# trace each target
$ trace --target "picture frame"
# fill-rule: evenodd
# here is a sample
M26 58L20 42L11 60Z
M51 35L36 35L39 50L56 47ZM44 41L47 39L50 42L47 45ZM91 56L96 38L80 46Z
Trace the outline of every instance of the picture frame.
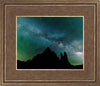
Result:
M0 86L46 86L79 86L99 86L100 84L100 60L99 47L100 37L99 32L100 22L99 17L100 19L100 0L76 0L78 1L70 0L55 0L57 1L51 0L5 0L1 0L0 3ZM43 70L44 69L38 70L16 70L16 24L16 16L84 16L84 70L64 70L66 69L58 70L47 70L49 69Z

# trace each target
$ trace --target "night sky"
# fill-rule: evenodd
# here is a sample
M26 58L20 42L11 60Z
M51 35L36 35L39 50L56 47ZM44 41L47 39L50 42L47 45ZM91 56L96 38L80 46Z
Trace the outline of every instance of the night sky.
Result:
M37 54L41 54L47 47L51 47L49 48L56 53L60 60L60 54L66 52L68 55L69 62L73 65L79 65L83 64L83 17L17 17L17 60L25 61L30 60L36 56Z

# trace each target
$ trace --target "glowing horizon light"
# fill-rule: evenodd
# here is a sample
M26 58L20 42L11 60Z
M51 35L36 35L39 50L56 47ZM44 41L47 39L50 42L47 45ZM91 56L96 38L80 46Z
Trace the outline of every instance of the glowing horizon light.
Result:
M79 56L83 56L83 52L75 52L75 54Z

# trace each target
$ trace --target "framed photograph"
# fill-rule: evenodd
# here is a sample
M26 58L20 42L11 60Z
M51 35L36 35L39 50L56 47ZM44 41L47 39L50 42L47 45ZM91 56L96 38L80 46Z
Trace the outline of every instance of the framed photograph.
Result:
M100 1L98 0L76 0L78 1L70 0L37 0L1 0L0 3L0 86L62 86L100 86L100 60L99 47L100 38L99 34L100 20L99 21L100 15Z

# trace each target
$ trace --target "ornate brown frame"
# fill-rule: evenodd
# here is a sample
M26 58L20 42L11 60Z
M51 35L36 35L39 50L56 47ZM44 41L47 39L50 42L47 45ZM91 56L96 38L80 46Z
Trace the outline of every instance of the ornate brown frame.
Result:
M27 0L1 0L0 3L0 86L30 86L56 86L99 86L100 84L100 56L99 51L100 37L99 32L100 22L99 17L100 19L100 0L76 0L78 1L72 0ZM38 70L30 71L32 70L20 71L16 70L15 64L16 62L15 54L16 48L16 16L21 15L32 15L36 16L39 15L43 16L48 15L53 16L51 15L58 16L65 16L66 14L67 11L67 15L80 15L85 16L85 23L84 27L86 28L84 34L85 38L84 36L85 43L84 41L85 49L84 48L85 53L85 69L83 70ZM88 56L92 57L86 60L86 57L90 57ZM14 54L11 54L11 52L14 52ZM14 47L12 47L12 42L13 44ZM29 81L30 79L31 77L31 81ZM30 12L33 11L35 12ZM11 63L8 62L10 61Z

